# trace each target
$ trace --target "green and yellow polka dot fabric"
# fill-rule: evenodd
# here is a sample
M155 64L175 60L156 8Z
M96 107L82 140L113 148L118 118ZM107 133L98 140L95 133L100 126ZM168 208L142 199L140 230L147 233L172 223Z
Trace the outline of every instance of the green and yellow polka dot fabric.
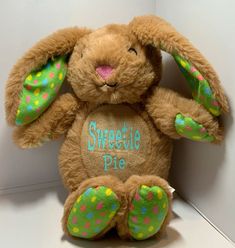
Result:
M67 224L67 228L69 232L72 236L83 238L88 238L86 239L92 238L96 236L106 228L117 212L120 206L119 200L114 192L109 188L104 186L100 186L95 188L89 188L82 194L78 198L74 204L69 214Z
M198 123L191 118L190 117L186 117L179 113L179 114L176 115L175 123L175 127L178 134L194 141L205 141L210 142L214 141L214 136L208 134L208 133L205 127L202 125Z
M168 198L166 193L161 187L155 186L149 187L145 185L142 185L139 190L135 195L130 206L130 209L128 217L128 223L130 235L137 240L143 240L148 238L152 236L157 233L160 229L166 217L168 210Z
M203 105L209 112L216 116L218 116L221 114L221 110L219 102L217 101L208 82L198 70L189 62L185 59L178 55L173 56L179 68L189 84L190 87L192 91L192 95L195 100L199 103Z
M15 122L17 126L24 125L30 123L39 117L48 107L56 97L64 79L66 75L67 71L66 56L61 56L49 60L46 65L39 69L40 70L33 71L26 77L23 83L23 88L20 94L20 101L17 112Z

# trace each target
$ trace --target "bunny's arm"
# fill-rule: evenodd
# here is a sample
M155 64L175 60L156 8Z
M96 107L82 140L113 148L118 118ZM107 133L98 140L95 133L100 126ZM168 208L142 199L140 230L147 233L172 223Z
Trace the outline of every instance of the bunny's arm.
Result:
M42 145L45 141L52 140L56 139L67 132L69 128L72 124L76 116L76 112L80 105L77 98L75 98L71 93L67 93L60 96L43 115L32 123L28 125L16 128L13 137L16 144L22 148L31 148L36 147Z
M218 120L209 113L204 107L193 100L182 97L181 95L169 89L157 87L147 99L146 104L146 109L148 113L152 118L157 128L162 132L168 136L174 139L178 139L184 137L194 140L199 141L208 141L217 143L217 142L221 141L223 137L221 128L219 125Z

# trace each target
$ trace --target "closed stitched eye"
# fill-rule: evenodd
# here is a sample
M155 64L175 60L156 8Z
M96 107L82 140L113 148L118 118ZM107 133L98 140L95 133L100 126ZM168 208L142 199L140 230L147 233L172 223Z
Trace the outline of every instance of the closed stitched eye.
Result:
M133 48L132 47L128 49L128 52L133 53L135 53L137 56L137 51Z

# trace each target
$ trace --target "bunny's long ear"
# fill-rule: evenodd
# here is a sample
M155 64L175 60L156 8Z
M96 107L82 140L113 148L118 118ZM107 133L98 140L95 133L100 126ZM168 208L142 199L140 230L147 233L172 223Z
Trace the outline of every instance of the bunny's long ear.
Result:
M65 78L67 70L67 62L69 54L72 52L75 45L80 38L90 32L90 30L82 29L76 28L68 28L60 30L45 38L40 41L27 52L16 64L13 68L9 76L6 87L5 103L6 115L8 123L12 125L25 125L37 119L49 106L55 98Z
M200 103L210 112L215 116L219 116L223 110L223 112L228 112L228 105L226 97L223 90L220 85L220 82L216 73L200 52L195 48L192 45L187 39L180 34L168 23L159 17L153 16L142 16L134 18L129 25L132 32L135 34L142 45L151 45L172 55L186 79L192 91L192 95L195 100Z

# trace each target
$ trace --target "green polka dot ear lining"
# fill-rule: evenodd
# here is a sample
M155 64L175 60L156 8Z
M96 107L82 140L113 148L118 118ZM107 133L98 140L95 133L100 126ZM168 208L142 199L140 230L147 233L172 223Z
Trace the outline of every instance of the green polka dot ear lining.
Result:
M208 82L196 68L189 62L180 56L178 55L173 55L174 58L181 71L189 84L190 87L192 91L192 95L195 100L199 103L203 105L209 112L218 117L221 113L221 109L219 103L215 97L212 91Z
M20 102L17 110L16 119L16 125L24 125L30 123L39 117L48 107L53 101L56 97L66 75L67 71L66 56L61 56L49 60L46 65L39 69L31 72L25 79L23 84L23 88L20 94Z

